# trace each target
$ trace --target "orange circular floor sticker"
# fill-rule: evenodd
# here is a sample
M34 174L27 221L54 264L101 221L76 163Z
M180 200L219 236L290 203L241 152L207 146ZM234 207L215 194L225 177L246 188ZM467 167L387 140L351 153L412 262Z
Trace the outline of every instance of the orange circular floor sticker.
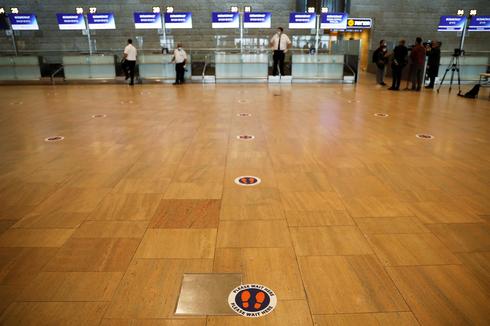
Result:
M47 142L58 142L64 140L64 137L62 136L50 136L52 137L48 137L44 139Z
M416 137L422 139L434 139L435 137L433 135L427 134L417 134Z
M277 298L274 292L270 289L263 285L257 284L244 284L237 287L230 292L228 299L229 306L234 312L244 317L253 318L261 317L268 314L274 310L277 304Z
M253 176L241 176L239 177L238 177L234 180L236 184L243 186L253 186L257 185L261 183L261 179L257 177Z

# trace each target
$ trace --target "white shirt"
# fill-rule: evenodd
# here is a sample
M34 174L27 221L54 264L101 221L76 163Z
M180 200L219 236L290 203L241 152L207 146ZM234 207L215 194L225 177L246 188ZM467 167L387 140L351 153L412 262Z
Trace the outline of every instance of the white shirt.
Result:
M174 50L174 53L175 63L182 63L187 60L187 55L185 51L181 48L178 48Z
M126 60L131 61L136 61L137 54L137 50L132 44L128 44L125 48L124 50L124 54L126 54Z
M287 51L288 47L291 43L290 39L289 38L286 34L282 33L279 35L277 32L271 39L270 41L272 45L272 47L271 45L272 50L281 50L285 52Z

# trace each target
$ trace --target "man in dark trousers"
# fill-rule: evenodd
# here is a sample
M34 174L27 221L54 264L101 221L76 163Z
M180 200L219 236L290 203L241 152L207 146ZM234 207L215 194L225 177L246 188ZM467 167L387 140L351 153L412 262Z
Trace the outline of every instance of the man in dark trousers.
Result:
M376 73L376 80L379 85L385 86L384 77L385 74L387 61L388 61L387 54L386 42L382 39L379 44L379 46L373 53L372 60L375 64L377 68Z
M284 76L284 68L285 54L291 45L291 41L287 35L283 33L283 28L278 26L276 34L272 37L270 41L270 45L273 50L273 75L276 76L279 74Z
M403 70L407 63L408 50L405 44L405 40L401 39L399 43L394 49L393 54L393 59L391 67L392 69L392 75L393 79L391 88L388 89L398 91L401 83L402 75Z
M428 56L427 71L430 81L429 85L425 88L430 89L434 89L435 79L438 76L440 63L441 51L440 52L441 42L434 41L432 41L431 46L428 52Z
M185 75L185 66L187 62L187 55L185 51L182 47L182 43L177 43L177 47L174 51L173 62L175 63L176 67L176 80L174 84L174 85L183 84L185 81L184 77Z
M416 38L416 43L411 52L410 56L412 64L412 86L411 91L420 91L423 83L423 74L425 62L426 53L426 49L422 44L422 40L421 36Z
M137 50L132 44L132 39L128 39L127 43L128 43L124 50L124 56L123 69L125 74L126 80L130 79L130 84L128 85L134 85L134 79L136 62L137 54Z

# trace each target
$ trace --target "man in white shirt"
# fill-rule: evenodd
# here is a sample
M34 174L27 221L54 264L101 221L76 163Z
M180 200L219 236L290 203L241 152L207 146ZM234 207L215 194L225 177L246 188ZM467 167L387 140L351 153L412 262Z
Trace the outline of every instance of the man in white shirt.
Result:
M284 68L285 54L291 45L291 41L287 35L283 33L283 28L278 26L276 34L272 37L270 41L270 45L273 50L273 75L276 76L279 74L284 76Z
M182 43L177 43L177 47L174 51L173 62L175 63L176 75L176 80L174 84L175 85L182 84L184 83L185 67L187 60L187 55L185 51L182 47Z
M123 68L126 78L126 80L130 78L130 85L134 85L134 79L135 69L137 54L137 50L132 44L132 39L128 39L128 43L124 50L124 61Z

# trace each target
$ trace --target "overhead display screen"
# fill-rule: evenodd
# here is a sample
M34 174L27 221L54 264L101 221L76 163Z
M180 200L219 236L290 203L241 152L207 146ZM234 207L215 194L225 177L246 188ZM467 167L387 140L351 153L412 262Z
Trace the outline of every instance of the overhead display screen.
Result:
M101 30L116 29L114 14L112 13L97 13L95 14L89 14L88 13L87 18L89 29L96 30Z
M212 28L240 28L239 14L238 12L234 13L235 12L213 12L212 15Z
M323 29L334 29L343 30L347 28L348 13L322 13L321 16L321 23L320 27Z
M473 16L470 21L469 26L469 31L490 31L490 16Z
M8 15L10 22L11 26L13 30L39 30L39 29L38 23L35 14L10 14Z
M243 23L244 28L271 28L271 20L272 14L269 12L245 12L244 15L244 19Z
M162 18L160 13L155 13L135 12L134 15L135 28L138 29L162 29Z
M314 13L290 13L289 26L290 29L315 29L316 27L316 14Z
M56 13L58 24L58 26L60 30L85 30L86 28L85 20L83 16L83 14L70 14L58 13L57 15Z
M180 12L176 13L165 13L165 27L169 29L187 29L192 28L192 13L188 12Z
M442 16L439 23L438 27L438 31L462 31L465 25L466 21L466 17L462 16Z

